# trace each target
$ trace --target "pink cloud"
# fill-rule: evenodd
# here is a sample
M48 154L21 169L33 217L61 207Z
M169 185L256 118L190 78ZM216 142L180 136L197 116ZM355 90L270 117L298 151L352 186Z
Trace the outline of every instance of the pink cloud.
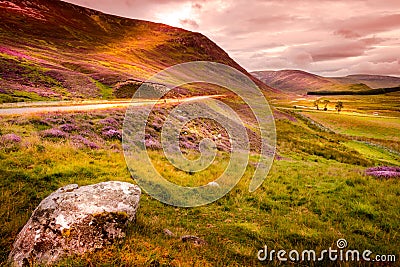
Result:
M318 42L310 45L297 46L288 48L285 53L285 55L289 60L293 61L293 54L297 58L310 62L315 61L323 61L340 59L345 58L358 57L364 55L368 50L374 49L373 46L374 45L381 43L383 39L377 38L364 38L366 39L354 40L356 41L348 40L339 40L331 41L327 40L322 42Z
M350 18L342 22L338 27L339 28L336 32L340 33L340 32L344 33L348 32L354 35L366 35L394 29L398 29L400 26L400 14L389 14L391 15L366 16L356 17Z
M369 73L387 75L395 75L399 76L400 74L400 64L399 59L398 61L390 62L382 62L378 63L366 62L361 63L352 67L351 70L354 73Z
M334 34L337 35L341 36L345 38L356 38L361 37L361 35L351 30L345 29L341 29L336 31L335 30Z
M202 7L203 6L199 3L193 3L192 6L192 8L200 10Z
M206 35L229 53L231 57L249 70L256 70L280 68L302 68L316 73L333 74L351 74L357 72L376 72L390 74L397 73L400 50L400 0L377 1L373 0L304 0L300 1L286 0L237 0L233 1L225 0L144 0L98 0L94 1L84 0L65 0L110 13L127 17L162 22L163 16L156 15L176 10L185 5L190 7L193 13L189 16L183 16L179 22L181 27L198 31Z
M195 20L189 19L181 19L180 22L182 25L186 25L192 28L196 29L200 26L199 25Z
M314 60L312 55L308 52L307 51L300 48L295 48L297 47L293 48L290 48L285 51L284 55L290 63L291 63L298 67L305 67L311 64Z

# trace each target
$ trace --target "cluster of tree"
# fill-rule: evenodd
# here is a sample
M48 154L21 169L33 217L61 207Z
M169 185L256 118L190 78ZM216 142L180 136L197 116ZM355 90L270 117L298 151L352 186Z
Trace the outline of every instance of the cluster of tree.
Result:
M315 91L307 92L307 95L375 95L391 93L400 91L400 86L396 87L388 88L383 88L364 90L359 90L355 91L353 90L333 91Z
M325 100L321 101L322 100L318 99L314 101L314 106L318 109L316 110L321 110L319 109L320 105L323 105L324 107L324 109L322 110L326 111L327 109L327 107L330 102L329 100Z
M336 109L338 113L342 110L343 106L343 102L339 101L338 101L335 106L335 110Z
M322 105L324 111L327 111L327 107L330 102L329 100L322 100L318 99L314 101L314 106L318 109L316 110L320 110L320 105ZM343 106L343 102L342 101L338 101L335 106L335 110L336 109L338 113L342 110Z

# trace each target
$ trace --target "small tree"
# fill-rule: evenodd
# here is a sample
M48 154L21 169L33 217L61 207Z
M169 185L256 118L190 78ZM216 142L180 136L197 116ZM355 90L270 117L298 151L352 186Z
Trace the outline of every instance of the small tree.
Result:
M318 99L314 101L314 107L318 108L316 109L319 110L320 100Z
M325 100L323 101L324 107L324 111L327 111L327 105L331 102L329 100Z
M336 109L338 113L342 110L343 106L343 102L340 101L339 100L335 106L335 110Z

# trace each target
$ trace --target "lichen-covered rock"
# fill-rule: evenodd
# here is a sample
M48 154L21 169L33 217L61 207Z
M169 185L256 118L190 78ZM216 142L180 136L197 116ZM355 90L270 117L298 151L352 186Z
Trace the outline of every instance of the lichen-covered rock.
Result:
M9 260L12 266L29 266L33 264L49 264L57 262L61 257L74 254L81 254L91 251L120 240L125 237L127 223L134 220L139 203L141 192L138 186L123 182L111 181L92 185L79 187L75 184L65 186L54 192L44 199L34 211L31 217L16 238L9 256Z

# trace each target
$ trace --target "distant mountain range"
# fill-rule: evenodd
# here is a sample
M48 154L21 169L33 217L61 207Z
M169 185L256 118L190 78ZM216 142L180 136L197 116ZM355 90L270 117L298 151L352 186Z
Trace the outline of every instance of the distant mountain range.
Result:
M359 74L355 75L350 75L343 77L339 77L331 78L339 82L348 84L357 83L363 83L370 87L371 88L375 89L380 88L388 88L400 86L400 78L398 77L387 76L377 75L368 75Z
M350 92L376 92L372 89L383 88L400 87L400 78L391 76L371 75L351 75L344 77L325 77L298 70L282 70L278 71L257 71L250 73L269 86L273 87L286 93L298 94L299 95L304 95L310 92Z
M273 90L252 76L243 68L228 56L226 52L202 34L188 31L162 24L119 17L56 0L2 0L0 6L0 102L59 99L128 97L128 93L119 91L118 85L128 80L145 80L164 68L180 63L203 60L224 63L237 69L250 77L264 90L272 92Z

